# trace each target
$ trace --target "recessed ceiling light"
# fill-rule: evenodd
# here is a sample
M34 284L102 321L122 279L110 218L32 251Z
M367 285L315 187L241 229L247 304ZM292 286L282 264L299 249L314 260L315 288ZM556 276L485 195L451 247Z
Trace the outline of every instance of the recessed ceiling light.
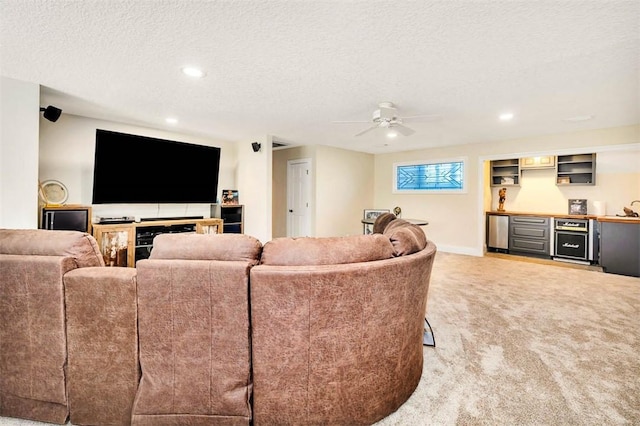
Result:
M503 113L499 115L499 119L502 121L508 121L512 119L513 119L514 115L513 113Z
M590 120L594 118L592 115L585 115L583 116L578 116L567 118L566 118L562 121L573 122L577 122L586 121Z
M205 72L199 68L187 66L182 68L182 72L186 75L195 78L201 78L205 76Z
M389 138L393 138L397 137L398 133L394 131L390 131L387 133L387 137Z
M169 124L177 124L178 120L177 119L172 117L169 117L164 120Z

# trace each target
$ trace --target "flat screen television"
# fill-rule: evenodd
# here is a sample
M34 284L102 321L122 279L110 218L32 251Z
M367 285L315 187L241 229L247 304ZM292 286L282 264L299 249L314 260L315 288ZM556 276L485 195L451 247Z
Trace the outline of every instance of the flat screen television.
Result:
M93 180L93 204L150 203L215 203L217 198L220 158L220 148L141 136L97 129L96 133Z

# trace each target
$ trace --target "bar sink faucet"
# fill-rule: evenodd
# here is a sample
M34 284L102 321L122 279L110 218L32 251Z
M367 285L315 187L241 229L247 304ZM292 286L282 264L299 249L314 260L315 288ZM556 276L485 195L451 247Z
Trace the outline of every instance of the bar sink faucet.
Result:
M626 208L625 206L624 211L626 216L629 217L637 217L640 215L636 212L632 210L634 209L630 208ZM633 204L637 202L640 203L640 200L635 200L631 202L630 205L633 206Z

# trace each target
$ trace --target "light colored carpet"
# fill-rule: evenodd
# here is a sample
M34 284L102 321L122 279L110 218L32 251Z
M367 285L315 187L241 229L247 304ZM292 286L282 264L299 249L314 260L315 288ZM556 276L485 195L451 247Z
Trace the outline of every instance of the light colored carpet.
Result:
M494 257L475 257L438 252L434 266L429 293L428 318L434 332L436 347L426 347L422 379L413 395L397 412L378 422L375 426L468 425L640 425L640 279L596 272L591 268L576 268L554 262L534 262ZM41 426L45 424L15 419L0 418L0 426Z
M438 253L434 264L428 301L428 318L433 330L437 347L424 347L425 358L422 379L412 397L395 413L379 422L378 426L403 425L640 425L640 279L596 272L590 268L572 268L565 264L509 260L493 257L484 258Z

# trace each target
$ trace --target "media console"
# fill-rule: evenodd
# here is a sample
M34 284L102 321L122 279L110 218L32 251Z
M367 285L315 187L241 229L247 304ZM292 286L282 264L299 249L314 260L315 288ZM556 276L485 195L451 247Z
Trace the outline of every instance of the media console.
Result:
M102 253L107 266L123 266L134 267L137 260L148 258L151 251L154 237L159 234L168 233L187 232L205 234L223 233L223 220L218 218L201 219L158 220L135 223L101 224L93 224L93 234Z

